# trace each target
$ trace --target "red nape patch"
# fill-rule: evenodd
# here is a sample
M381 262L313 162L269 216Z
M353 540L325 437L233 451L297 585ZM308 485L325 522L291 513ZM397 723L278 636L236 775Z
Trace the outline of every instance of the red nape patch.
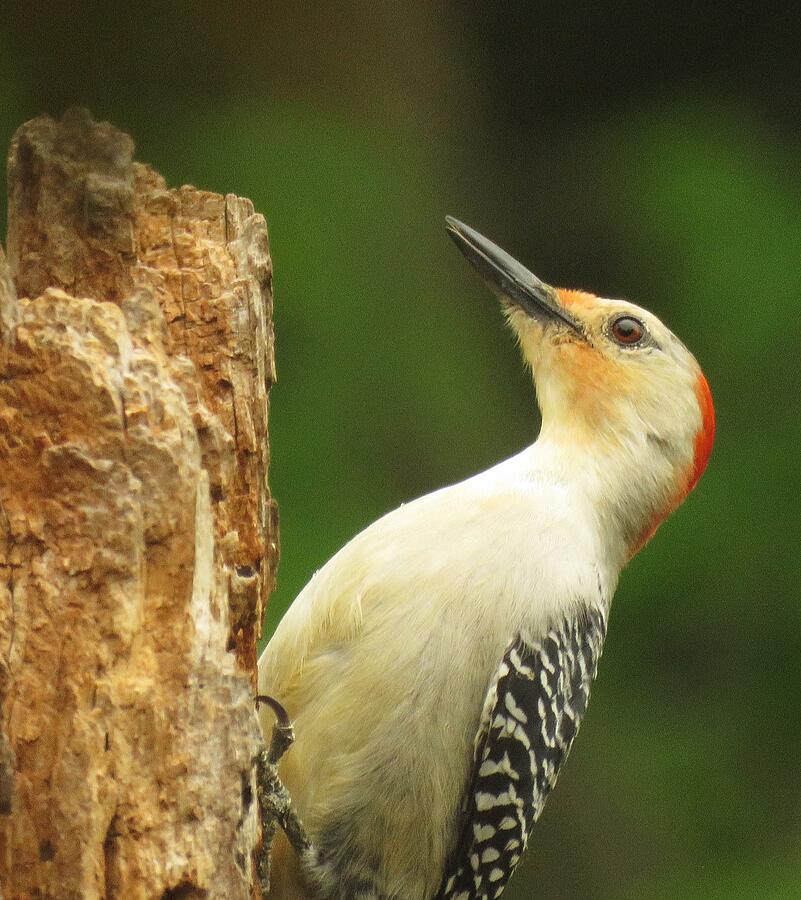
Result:
M695 440L693 467L687 489L688 494L694 487L706 468L713 447L716 425L715 414L712 395L707 380L699 370L695 386L695 391L701 413L702 423Z
M631 548L629 559L636 555L655 533L662 521L676 508L695 486L706 468L713 446L716 426L714 406L710 388L703 374L699 371L695 386L695 391L701 413L702 422L695 439L694 457L686 490L678 495L668 509L658 514Z

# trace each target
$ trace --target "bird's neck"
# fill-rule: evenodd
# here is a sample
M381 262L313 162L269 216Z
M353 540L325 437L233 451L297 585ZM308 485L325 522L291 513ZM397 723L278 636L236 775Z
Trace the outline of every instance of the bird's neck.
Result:
M648 540L662 521L680 502L674 487L676 476L674 468L667 459L662 459L645 444L641 448L629 441L622 443L608 441L601 435L589 439L570 430L544 427L537 441L521 454L520 460L528 476L534 480L564 485L579 511L588 518L597 537L600 554L614 566L622 568Z

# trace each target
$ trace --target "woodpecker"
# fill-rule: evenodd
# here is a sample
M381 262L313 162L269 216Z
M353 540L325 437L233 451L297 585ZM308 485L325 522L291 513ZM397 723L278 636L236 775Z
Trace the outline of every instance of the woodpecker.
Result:
M715 422L710 389L693 355L653 314L628 302L548 286L483 235L448 216L447 229L457 246L497 294L534 379L543 424L534 444L485 472L401 506L359 533L314 575L286 614L259 660L259 690L280 700L294 722L297 740L279 769L313 845L300 859L283 839L274 848L271 897L275 900L483 900L500 897L523 852L582 721L605 636L609 610L620 571L698 482L712 450ZM269 734L270 714L264 711L263 727Z

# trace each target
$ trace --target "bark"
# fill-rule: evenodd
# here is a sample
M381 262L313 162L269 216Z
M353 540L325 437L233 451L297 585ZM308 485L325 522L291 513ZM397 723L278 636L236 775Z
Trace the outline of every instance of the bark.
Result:
M9 158L8 262L0 260L0 862L0 895L10 898L253 897L258 830L252 761L261 743L253 696L257 638L277 559L276 516L267 486L267 392L274 378L270 257L265 222L248 200L187 188L169 189L155 171L134 161L130 137L73 109L59 123L43 116L24 125L13 138Z

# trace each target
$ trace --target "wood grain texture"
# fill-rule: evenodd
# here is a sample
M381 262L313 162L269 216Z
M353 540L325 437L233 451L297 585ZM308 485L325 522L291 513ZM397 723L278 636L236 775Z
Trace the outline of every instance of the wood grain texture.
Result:
M254 883L253 855L258 839L251 760L261 739L252 697L256 642L278 559L276 512L268 490L267 394L274 377L270 254L265 223L248 200L187 188L169 189L157 173L134 161L130 137L73 109L59 123L43 116L24 125L13 138L9 158L8 266L0 259L0 890L4 898L251 897Z

